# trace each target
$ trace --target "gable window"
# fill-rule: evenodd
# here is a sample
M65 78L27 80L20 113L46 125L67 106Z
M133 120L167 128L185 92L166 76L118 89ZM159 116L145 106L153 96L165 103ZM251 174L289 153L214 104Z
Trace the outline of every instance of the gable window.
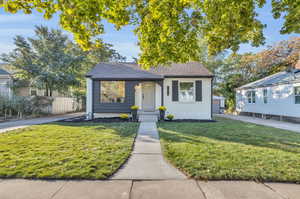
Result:
M124 103L125 101L125 82L123 81L101 81L100 83L101 87L100 89L101 93L100 98L101 103Z
M295 104L300 104L300 86L294 88L295 98Z
M185 102L189 102L194 101L195 98L194 93L195 93L194 90L194 82L180 82L179 85L179 101Z
M254 103L252 104L256 103L256 92L254 91L247 91L247 95L248 103Z
M263 91L263 98L264 104L267 104L268 102L268 91L269 90L265 89Z

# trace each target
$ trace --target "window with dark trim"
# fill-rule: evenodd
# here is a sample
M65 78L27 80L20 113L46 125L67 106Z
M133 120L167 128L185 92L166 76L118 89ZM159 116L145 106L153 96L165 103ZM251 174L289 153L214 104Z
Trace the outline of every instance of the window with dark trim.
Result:
M184 102L190 102L195 100L194 82L190 82L186 81L187 82L181 81L183 82L179 82L179 101Z
M295 104L300 104L300 86L296 87L294 87L295 100Z
M100 81L100 93L101 91L100 98L100 102L103 103L124 103L125 101L125 81Z

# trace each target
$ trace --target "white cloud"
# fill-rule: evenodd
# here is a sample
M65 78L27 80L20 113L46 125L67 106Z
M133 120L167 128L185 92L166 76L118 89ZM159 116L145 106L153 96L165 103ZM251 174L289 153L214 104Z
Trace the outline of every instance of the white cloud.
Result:
M13 44L5 43L0 43L0 55L4 53L8 53L12 50L14 49L14 45ZM0 62L1 64L1 60Z

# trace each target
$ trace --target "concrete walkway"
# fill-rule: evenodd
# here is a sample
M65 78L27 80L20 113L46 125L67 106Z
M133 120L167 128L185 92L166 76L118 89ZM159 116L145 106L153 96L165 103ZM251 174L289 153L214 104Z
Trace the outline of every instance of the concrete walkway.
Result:
M207 181L209 182L190 180L172 180L150 181L117 180L103 181L51 181L29 180L0 180L0 198L3 199L169 199L255 199L299 199L300 193L300 185L281 183L258 183L250 181Z
M151 122L148 117L147 122L141 122L140 125L134 147L133 152L127 163L126 162L123 166L111 179L141 180L176 179L186 179L186 176L184 175L175 168L166 162L163 157L157 129L155 122Z
M268 126L281 129L293 131L298 132L300 133L300 124L285 122L273 120L262 119L253 117L245 116L234 115L220 114L216 114L216 116L221 117L247 122L261 125Z
M73 113L71 114L67 114L55 116L30 119L15 121L4 122L0 123L0 133L21 128L24 128L33 125L47 123L57 121L74 117L77 117L82 115L85 113Z

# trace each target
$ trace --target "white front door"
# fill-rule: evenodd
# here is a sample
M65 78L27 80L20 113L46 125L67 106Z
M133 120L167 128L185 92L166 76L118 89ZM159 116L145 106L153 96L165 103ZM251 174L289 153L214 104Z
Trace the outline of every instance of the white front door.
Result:
M147 111L154 111L155 109L155 83L151 82L144 82L146 83L142 83L142 110Z

